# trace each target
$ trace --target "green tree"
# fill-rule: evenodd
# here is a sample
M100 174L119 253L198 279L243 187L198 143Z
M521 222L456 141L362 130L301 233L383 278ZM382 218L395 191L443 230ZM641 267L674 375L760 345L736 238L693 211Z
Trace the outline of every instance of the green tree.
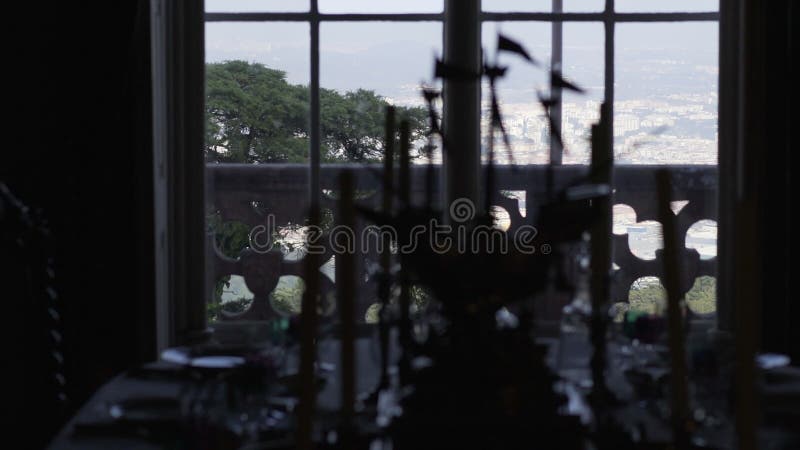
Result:
M308 160L308 86L288 84L285 72L268 68L261 64L242 61L229 61L221 63L206 64L206 155L210 161L250 163L289 162L304 162ZM328 162L367 162L381 160L384 148L384 114L388 101L374 92L362 89L342 94L334 90L320 89L320 105L322 160ZM397 107L398 118L409 120L412 142L423 138L426 128L426 110L420 107Z
M206 157L208 161L238 163L307 162L309 157L308 119L309 115L309 91L307 86L287 83L285 72L245 61L228 61L206 65ZM384 152L386 99L371 91L361 89L343 94L331 89L320 89L320 101L321 157L324 162L371 162L380 160ZM235 258L249 243L249 227L240 223L224 223L217 214L211 214L207 219L209 231L214 233L218 248L227 256ZM214 298L208 309L209 320L217 319L221 311L238 312L247 308L250 299L238 299L221 304L222 291L229 284L230 276L217 281ZM412 142L421 141L426 130L427 111L419 107L396 107L397 118L409 120ZM272 294L277 309L289 311L296 309L297 292L282 287ZM279 244L287 245L279 236L275 236ZM418 148L412 156L419 156Z
M647 279L634 283L629 293L629 301L630 309L652 314L663 313L666 303L666 290L658 279L652 280Z
M384 151L385 131L385 111L388 103L384 98L377 95L372 91L360 89L354 92L348 92L342 95L333 90L322 89L320 93L320 106L321 131L323 142L323 160L330 162L365 162L381 160ZM422 108L397 107L397 117L409 121L412 142L422 139L426 130L427 112Z
M648 278L634 283L629 293L628 302L630 309L651 313L663 313L666 306L666 290L658 279ZM708 276L701 276L696 279L692 287L685 295L686 304L694 313L705 314L716 312L716 278Z
M716 312L716 278L709 276L703 276L696 278L694 285L686 295L687 306L694 312L700 314L706 314Z
M206 68L206 156L213 161L250 163L259 162L299 162L307 160L307 90L287 83L284 72L267 68L259 64L252 64L242 61L231 61L223 63L208 64Z

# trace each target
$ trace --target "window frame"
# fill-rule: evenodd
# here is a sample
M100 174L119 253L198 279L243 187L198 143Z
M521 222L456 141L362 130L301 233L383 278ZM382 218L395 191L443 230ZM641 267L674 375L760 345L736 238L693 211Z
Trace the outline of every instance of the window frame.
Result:
M205 299L211 283L206 279L208 243L205 227L205 160L202 150L204 143L204 5L202 0L150 0L153 120L153 200L155 248L154 253L154 293L157 353L172 345L187 345L205 340L208 334L205 316Z
M310 124L309 200L312 208L319 206L320 186L320 24L324 22L440 22L444 31L449 9L446 4L460 0L445 0L442 13L325 13L319 11L318 0L309 0L309 11L300 12L205 12L203 1L151 0L152 51L153 57L155 225L157 241L155 266L158 342L159 349L200 339L206 334L205 300L211 290L205 276L208 246L204 225L205 166L201 151L203 135L204 49L204 27L207 22L303 22L309 24L310 32ZM620 23L677 22L721 22L721 16L728 22L719 28L720 44L728 45L739 32L732 9L721 2L720 11L704 12L615 12L614 0L606 0L604 10L595 12L563 12L563 0L552 0L551 12L478 12L478 43L483 22L548 22L552 24L551 68L562 63L563 22L591 22L604 24L604 101L609 105L613 124L615 68L615 26ZM720 45L720 75L735 65L724 46ZM720 179L734 177L730 170L723 171L729 158L718 145ZM718 121L722 143L734 124L721 114ZM720 81L720 105L731 101L722 95L734 95L730 83ZM551 164L561 165L561 149L551 144ZM719 302L720 321L728 322L727 306ZM562 115L560 107L552 112L557 125L561 127ZM718 256L720 263L720 285L724 285L724 259ZM725 252L723 242L718 241L719 255ZM720 206L725 205L721 180ZM561 98L561 88L555 88L553 96ZM720 207L720 228L725 220ZM480 8L480 0L472 0L471 4Z

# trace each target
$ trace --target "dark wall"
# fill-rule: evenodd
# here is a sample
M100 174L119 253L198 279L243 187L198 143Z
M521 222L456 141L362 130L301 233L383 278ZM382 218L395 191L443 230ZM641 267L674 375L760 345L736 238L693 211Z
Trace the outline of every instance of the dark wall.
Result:
M800 273L798 239L800 210L797 157L798 145L797 135L800 122L798 115L798 86L800 79L797 75L797 4L791 0L779 0L763 3L765 21L763 57L766 68L763 72L764 94L764 143L761 153L764 169L759 189L762 193L762 234L759 238L764 250L762 313L763 317L762 346L763 350L791 354L795 364L800 364L800 288L798 284Z
M3 40L13 47L4 65L5 91L13 97L3 103L13 120L3 126L5 138L0 159L0 177L25 203L42 209L55 238L53 248L63 336L66 389L69 399L67 413L80 406L96 388L123 369L154 358L154 336L152 254L151 120L148 0L73 2L24 2L6 15L11 25L3 29ZM23 389L14 389L12 407L15 419L37 425L37 432L24 437L30 448L41 447L64 417L49 394L52 378L40 375L50 370L43 356L48 351L46 342L25 340L24 336L39 335L45 310L14 295L19 292L8 288L0 297L4 301L15 357L9 365ZM3 285L20 282L15 271L4 270Z

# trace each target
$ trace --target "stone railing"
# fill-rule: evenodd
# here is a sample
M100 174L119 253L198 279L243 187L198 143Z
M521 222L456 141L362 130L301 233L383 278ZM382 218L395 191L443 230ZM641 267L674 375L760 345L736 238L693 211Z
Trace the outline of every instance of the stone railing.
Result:
M634 280L650 276L659 277L663 269L659 251L645 259L632 251L627 230L635 231L642 228L645 221L658 221L654 170L665 167L672 171L673 187L672 198L682 206L677 213L677 224L683 242L691 226L702 220L717 220L717 168L713 166L664 166L620 165L614 171L614 205L627 204L635 213L635 222L628 228L617 226L613 235L615 271L612 301L626 301L628 292ZM308 207L308 166L300 164L240 165L213 164L208 166L208 181L211 205L223 222L240 222L249 228L265 224L266 217L271 214L277 226L288 224L303 224ZM227 319L260 320L273 317L276 313L268 298L282 276L291 275L302 277L303 269L300 261L284 257L277 251L262 253L244 249L238 258L228 258L213 250L208 273L218 278L228 275L241 275L255 297L246 311ZM505 210L504 221L511 231L524 224L535 224L535 207L546 195L546 167L540 165L498 167L497 174L497 206ZM336 189L338 175L342 170L351 169L355 174L361 203L378 207L380 202L381 168L376 166L340 165L323 165L320 174L320 186L323 191L322 206L331 218L336 202L327 193ZM712 255L701 256L695 248L683 248L682 260L684 275L684 292L689 290L697 276L716 276L716 257ZM376 300L375 287L368 279L366 268L378 260L374 253L365 253L360 269L364 274L358 306L361 317ZM567 165L553 169L553 186L565 186L587 174L587 166ZM413 166L412 171L412 202L422 202L425 195L426 166ZM333 280L323 275L323 292L332 302ZM707 246L714 248L715 236L705 238ZM434 192L438 192L438 186L433 185Z

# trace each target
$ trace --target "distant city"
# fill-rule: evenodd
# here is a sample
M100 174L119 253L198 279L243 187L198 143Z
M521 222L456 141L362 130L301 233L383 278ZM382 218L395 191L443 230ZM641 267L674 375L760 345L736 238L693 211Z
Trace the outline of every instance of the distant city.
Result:
M623 100L615 102L614 132L615 155L617 164L708 164L713 165L717 163L717 96L715 92L706 95L690 94L677 94L665 99L647 99ZM516 162L526 164L548 164L550 146L549 127L538 104L524 103L504 103L502 107L507 130L510 135ZM566 149L563 156L563 164L587 164L590 160L589 137L590 126L598 121L600 102L592 100L581 102L564 102L562 109L562 135ZM486 103L483 114L484 130L488 129L489 111ZM497 153L500 163L508 162L502 151Z

